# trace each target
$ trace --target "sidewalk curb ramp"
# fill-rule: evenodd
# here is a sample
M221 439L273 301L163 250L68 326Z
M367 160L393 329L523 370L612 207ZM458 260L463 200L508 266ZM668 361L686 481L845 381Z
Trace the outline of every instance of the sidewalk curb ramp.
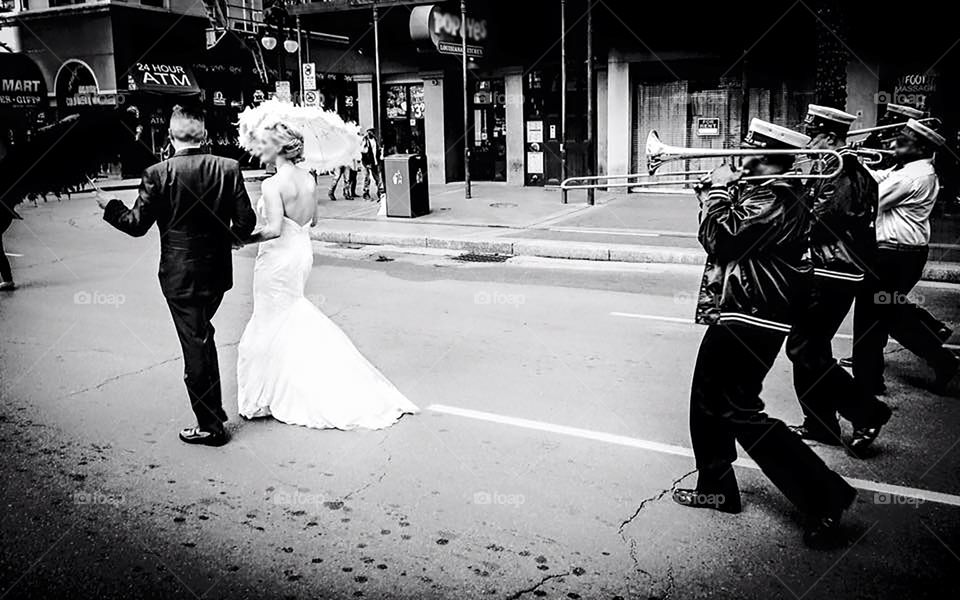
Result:
M311 233L313 239L322 242L346 244L444 249L469 253L501 255L639 263L702 265L707 255L700 249L660 246L651 246L523 239L506 237L493 239L443 238L422 235L410 235L364 232L332 231L314 229ZM960 283L960 264L930 261L926 264L923 280L950 283Z

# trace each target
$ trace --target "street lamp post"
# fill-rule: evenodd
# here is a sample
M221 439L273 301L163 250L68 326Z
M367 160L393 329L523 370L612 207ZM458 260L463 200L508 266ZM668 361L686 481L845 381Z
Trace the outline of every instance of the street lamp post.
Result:
M587 55L586 66L586 128L587 163L588 175L596 175L596 160L597 156L594 146L594 103L593 36L592 2L588 0L586 19L586 51ZM587 189L587 199L589 205L595 205L595 189Z
M465 199L471 199L470 158L470 138L468 97L467 40L467 19L466 0L461 0L461 16L460 33L462 40L461 50L463 85L463 108L464 130L464 169Z
M567 85L566 52L566 33L565 16L566 0L561 0L560 4L561 10L560 18L561 20L561 112L559 128L560 158L561 162L560 167L560 178L561 184L566 177L566 152L565 137L566 115L567 110L566 103Z
M380 56L379 33L379 11L375 0L372 9L374 41L375 75L375 88L376 108L374 122L375 129L381 141L383 134L381 128L383 110L381 92L381 75Z

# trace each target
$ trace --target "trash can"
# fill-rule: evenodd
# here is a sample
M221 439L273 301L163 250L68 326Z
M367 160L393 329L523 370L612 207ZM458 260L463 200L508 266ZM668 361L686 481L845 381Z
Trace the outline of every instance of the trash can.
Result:
M425 157L420 154L395 154L386 157L384 161L384 174L386 190L386 213L388 217L403 217L412 218L430 213L429 202L429 193L426 162Z

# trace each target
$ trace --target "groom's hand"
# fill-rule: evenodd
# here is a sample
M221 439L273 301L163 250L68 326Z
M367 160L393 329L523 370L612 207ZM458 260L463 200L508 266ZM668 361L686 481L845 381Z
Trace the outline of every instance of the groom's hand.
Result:
M101 209L105 209L106 207L113 198L108 198L99 191L95 191L94 193L97 204Z

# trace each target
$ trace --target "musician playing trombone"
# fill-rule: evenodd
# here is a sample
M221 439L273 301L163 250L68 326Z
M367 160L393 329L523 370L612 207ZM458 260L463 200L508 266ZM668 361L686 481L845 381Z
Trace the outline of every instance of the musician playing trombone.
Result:
M733 467L737 441L778 488L806 516L804 542L811 547L829 547L839 543L839 517L853 502L857 493L781 421L766 414L760 394L763 381L770 370L791 327L797 297L802 296L812 274L805 256L810 212L797 179L778 178L793 168L795 155L782 150L801 150L809 141L806 135L754 118L743 144L758 153L745 159L741 172L724 165L713 171L698 194L702 204L699 239L708 255L699 295L696 320L708 326L700 345L693 376L690 412L691 436L698 474L696 489L675 489L672 499L683 506L737 513L741 510L741 499ZM738 181L742 176L768 176L767 182Z
M814 276L806 300L802 302L786 345L786 351L793 364L793 378L796 393L804 415L804 423L791 428L804 439L831 445L842 445L838 413L853 424L853 435L847 446L851 454L860 458L891 416L891 409L867 390L861 392L851 375L834 361L831 342L849 311L871 265L875 253L876 237L874 227L878 195L878 184L859 161L855 152L846 148L846 136L856 116L834 108L810 104L804 123L805 132L810 138L809 148L839 150L843 163L842 172L834 178L812 180L808 190L813 216L809 233L810 255Z
M932 366L935 377L932 389L943 393L960 368L960 360L944 346L944 332L930 324L935 320L907 296L921 278L927 260L930 235L930 216L939 192L939 184L932 160L937 149L944 144L945 139L933 129L911 118L896 139L895 167L873 173L879 184L879 200L876 224L877 252L874 271L868 279L868 285L857 298L854 319L853 373L858 385L870 391L883 390L884 350L888 335Z

